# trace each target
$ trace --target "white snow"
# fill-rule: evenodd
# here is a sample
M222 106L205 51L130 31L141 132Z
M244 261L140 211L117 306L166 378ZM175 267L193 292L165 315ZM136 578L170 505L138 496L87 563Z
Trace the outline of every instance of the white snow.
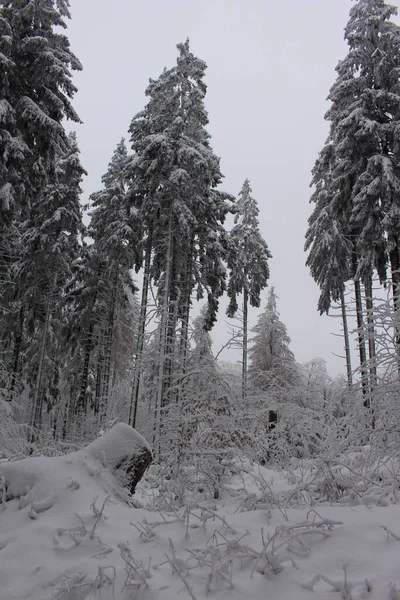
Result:
M129 506L99 457L112 461L125 450L124 435L129 438L128 430L120 427L121 437L112 436L101 438L90 448L65 457L47 458L32 458L0 465L7 477L12 479L9 490L13 496L19 496L29 484L35 503L53 499L52 505L39 514L17 499L7 501L0 512L0 600L92 600L97 597L106 600L172 600L189 598L200 600L208 596L222 600L342 600L398 600L394 586L400 589L400 506L394 503L387 506L331 504L324 501L292 508L284 501L300 486L294 475L290 484L286 476L271 469L255 468L250 465L229 482L229 490L218 503L204 498L195 505L172 512L159 512ZM152 493L145 481L139 491L142 501ZM252 502L253 497L264 500Z

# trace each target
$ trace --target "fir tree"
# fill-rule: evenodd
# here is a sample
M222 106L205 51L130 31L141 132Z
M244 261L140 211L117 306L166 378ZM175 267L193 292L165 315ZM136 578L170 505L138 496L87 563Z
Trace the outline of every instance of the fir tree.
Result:
M141 254L138 250L139 227L137 222L135 209L128 204L126 192L127 188L124 172L126 167L128 156L124 140L120 141L109 164L108 170L102 179L103 187L101 191L93 193L90 198L92 207L89 232L94 241L94 251L98 254L100 277L104 281L103 290L106 294L104 298L97 297L97 302L102 301L107 315L102 331L98 331L99 340L98 345L99 355L98 359L99 393L96 403L96 410L99 414L100 421L104 422L110 390L112 349L115 335L115 326L117 314L120 306L126 304L126 289L135 290L130 273L131 269L140 267Z
M46 386L44 380L46 358L53 362L55 354L50 338L56 339L61 332L65 289L71 277L71 265L80 252L79 237L82 231L80 199L81 190L80 185L85 171L81 165L75 134L71 133L67 140L66 150L55 159L54 178L32 204L30 217L23 226L22 237L24 256L20 264L19 288L28 326L38 338L38 363L33 356L27 368L31 372L29 379L34 388L30 424L34 427L41 426L41 412L46 393ZM47 381L54 376L47 374Z
M280 319L277 307L277 297L272 286L269 293L265 311L259 317L257 323L253 329L254 335L249 353L250 357L249 375L250 381L255 388L261 390L270 390L274 388L287 387L293 383L295 375L295 361L294 356L289 346L290 340L285 326Z
M347 270L354 280L359 338L360 359L364 394L368 395L367 368L361 283L365 284L370 355L372 363L371 385L376 378L373 364L375 354L371 279L375 268L381 281L386 282L388 264L391 268L396 307L398 311L397 290L398 286L399 250L400 182L398 130L400 90L398 71L400 59L400 28L390 20L398 10L381 0L359 0L350 10L350 19L345 30L345 37L349 46L349 53L337 66L337 78L328 97L332 104L325 117L330 123L330 135L323 154L329 155L329 181L325 180L328 205L325 213L328 217L326 233L338 224L337 232L347 241L348 251L341 240L340 254L331 247L331 258L324 262L322 250L315 252L320 256L316 261L310 254L309 263L315 274L327 268L327 272L322 276L322 309L328 307L332 293L337 296L346 279ZM334 272L344 279L332 286L329 282ZM317 247L319 242L314 232L309 230L307 243L310 248L312 235ZM318 167L313 176L318 192ZM320 238L327 246L322 225ZM337 260L333 270L328 264ZM321 205L315 209L320 212Z
M222 226L228 207L225 201L228 196L215 189L221 180L219 161L210 148L208 135L205 129L208 119L204 104L206 89L203 79L206 67L204 62L192 55L188 41L178 46L179 54L176 67L164 71L157 81L151 81L146 93L150 97L146 108L133 119L130 129L134 156L128 169L132 202L137 207L147 240L145 264L149 270L145 272L147 286L151 277L157 286L160 312L160 365L158 399L160 409L169 403L168 392L172 380L178 323L181 322L181 348L184 356L187 351L188 320L192 294L195 289L198 300L207 294L207 317L205 325L209 329L215 321L219 297L225 289L225 269L223 261L226 255L226 234Z
M333 215L333 198L335 194L335 189L332 174L334 155L334 145L328 140L313 169L313 182L315 189L310 201L316 204L308 221L308 227L306 235L305 251L310 250L306 263L309 267L312 276L319 286L321 291L318 303L318 309L321 315L329 312L332 302L339 302L341 307L347 372L349 386L352 386L352 370L345 298L345 284L351 277L351 260L353 245L350 237L347 233L347 225L341 214Z
M230 317L234 316L238 308L237 301L237 294L243 294L243 316L242 320L243 330L242 369L242 401L246 402L247 388L248 303L254 307L260 307L260 292L266 287L269 276L269 270L268 261L271 256L269 249L259 230L258 216L259 212L257 203L251 195L250 181L246 179L240 192L236 208L235 225L230 232L228 262L228 266L230 270L228 286L228 294L230 302L227 312Z
M3 323L14 319L18 324L10 335L6 335L5 344L10 359L8 369L11 375L11 397L14 391L16 376L19 366L27 316L24 312L24 306L29 304L32 296L20 275L27 263L25 255L28 229L34 222L37 226L41 199L47 204L52 193L51 189L58 181L57 164L61 157L69 152L70 144L62 124L64 118L80 121L70 102L77 88L72 84L70 69L81 69L81 65L71 51L67 37L60 32L58 28L65 28L65 18L69 18L68 0L40 0L2 0L0 4L0 59L1 63L0 88L0 253L0 305ZM29 297L23 298L25 291ZM42 209L45 214L48 206Z

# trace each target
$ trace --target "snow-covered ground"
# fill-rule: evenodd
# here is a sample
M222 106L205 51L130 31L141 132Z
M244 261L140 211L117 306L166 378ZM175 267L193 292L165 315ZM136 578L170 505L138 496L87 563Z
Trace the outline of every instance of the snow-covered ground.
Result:
M298 485L272 470L262 468L232 479L223 498L217 502L203 498L187 509L157 512L128 506L116 483L101 461L80 452L64 457L27 459L21 463L29 466L30 484L19 475L18 484L30 485L31 491L21 499L13 499L3 503L0 513L0 600L92 600L97 597L106 600L174 600L178 598L234 600L282 600L345 599L400 600L400 505L394 503L395 497L386 494L385 506L344 496L345 501L335 503L323 502L293 508L288 500ZM145 482L138 493L138 498L146 498ZM16 464L8 469L24 470Z

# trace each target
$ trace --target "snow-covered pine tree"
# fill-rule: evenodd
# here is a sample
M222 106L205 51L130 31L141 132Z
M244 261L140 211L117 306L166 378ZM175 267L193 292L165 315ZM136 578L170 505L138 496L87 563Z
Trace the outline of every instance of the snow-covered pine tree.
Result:
M376 376L372 292L372 277L374 267L381 281L386 282L387 264L391 267L395 306L399 311L398 290L400 279L399 271L400 195L400 157L397 131L399 121L400 81L398 71L400 60L400 28L389 19L397 13L397 9L381 0L359 0L350 11L350 19L345 30L345 37L349 45L349 53L337 68L338 76L329 96L333 104L328 114L335 145L336 160L335 177L346 180L351 200L350 225L356 237L353 259L355 280L360 279L365 284L370 358L370 384L372 389L376 384ZM361 292L356 289L356 299L359 330L361 326Z
M399 250L398 246L400 215L399 143L396 132L398 128L400 91L398 68L400 60L400 28L390 20L398 10L381 0L358 0L350 11L350 19L345 30L345 37L349 46L349 54L336 66L337 78L328 97L332 104L325 117L330 123L330 133L327 145L331 154L329 190L330 218L342 224L341 232L352 246L350 261L350 271L355 283L356 308L358 325L360 358L364 394L368 395L367 366L361 282L365 285L368 309L367 313L371 367L371 384L377 378L374 370L373 311L371 293L371 278L375 268L382 283L386 281L387 265L391 266L395 301L397 305L397 274L399 266Z
M350 49L339 74L354 97L353 111L356 115L350 126L341 124L346 136L356 136L359 163L357 179L354 183L352 220L360 232L356 249L361 258L358 269L365 286L370 360L370 384L372 389L376 386L375 340L372 293L372 271L375 266L381 281L386 282L386 265L390 264L392 280L396 313L400 311L400 259L399 246L400 224L400 148L398 140L400 89L399 65L400 61L400 27L391 21L391 17L397 14L397 8L387 4L382 0L360 0L352 9L345 33ZM338 101L342 102L344 93L336 88L331 93L338 96ZM400 345L400 331L396 337Z
M94 241L94 250L99 258L100 277L105 284L101 300L107 315L103 325L98 330L98 367L99 384L98 397L95 403L100 423L104 424L110 390L111 360L116 318L119 307L127 303L126 290L130 288L135 291L130 272L133 268L139 269L141 265L141 254L139 250L140 232L135 208L127 203L125 169L127 165L128 155L123 138L118 145L109 164L107 172L102 179L103 189L91 195L90 200L92 208L89 232Z
M160 364L158 394L158 410L166 409L170 399L169 392L174 377L176 344L178 324L181 320L181 349L186 353L189 310L194 289L199 300L206 292L208 309L205 327L210 328L215 321L219 297L225 289L225 269L223 261L226 255L226 234L222 224L229 209L226 200L228 196L215 189L221 180L219 161L210 148L208 135L205 129L208 119L204 104L206 88L203 80L206 64L191 54L188 41L178 45L179 54L176 66L163 72L157 81L151 80L146 93L150 99L145 109L134 118L130 127L132 147L135 153L128 169L132 201L139 211L139 217L149 244L146 249L146 258L151 257L149 275L157 286L160 317Z
M62 123L64 118L79 122L79 118L74 110L70 101L77 89L72 83L70 70L81 70L81 65L70 49L67 37L59 31L66 28L65 19L70 17L67 0L2 0L0 4L1 12L0 18L1 26L2 73L0 86L2 111L2 193L7 192L7 206L12 200L25 215L29 212L30 202L48 182L54 169L54 160L67 145L66 135Z
M38 203L45 187L56 181L55 160L68 150L68 141L62 123L63 118L79 121L70 101L76 89L72 83L70 69L81 69L81 65L70 50L67 37L60 32L58 28L65 28L64 18L69 18L68 0L2 0L0 4L0 59L1 63L0 86L1 123L0 144L0 253L0 301L2 321L19 323L5 340L11 386L10 393L14 393L16 374L20 363L22 336L25 326L25 318L18 275L20 271L19 263L22 259L21 223L31 219L31 212Z
M105 284L101 278L102 262L93 244L88 245L83 241L79 257L72 264L72 277L67 289L65 302L67 313L65 331L66 355L66 375L68 395L65 400L63 423L63 438L70 434L75 424L81 431L87 417L89 407L93 408L94 396L92 354L95 345L97 324L101 322L102 314L101 298Z
M55 157L53 177L41 193L32 199L30 214L22 229L22 240L24 252L20 265L18 287L28 330L32 333L31 346L31 358L26 366L27 375L32 392L32 400L30 424L34 429L40 427L43 403L46 402L48 408L58 401L48 390L57 367L56 363L62 343L61 337L65 289L71 277L71 265L80 253L79 237L82 230L80 198L81 190L80 185L85 172L80 162L78 148L75 134L71 133L67 138L61 153Z
M335 194L335 186L332 176L332 172L334 157L334 147L329 139L314 166L312 184L316 188L309 201L316 204L308 220L308 228L306 234L305 251L309 251L306 264L310 269L311 274L321 291L318 303L318 309L321 315L329 312L332 302L339 302L341 307L348 382L351 388L352 382L352 373L350 347L345 296L345 283L351 279L351 259L353 244L350 237L346 233L346 223L341 214L333 215L332 200Z
M277 309L277 297L273 286L269 292L265 310L259 317L257 323L252 330L255 334L251 341L251 346L249 352L250 359L249 372L249 381L255 389L266 391L290 386L296 378L296 365L294 356L289 346L290 342L286 327L279 317L279 313Z
M272 256L265 241L260 233L258 217L259 211L256 201L251 195L250 181L246 179L239 194L236 207L235 224L230 233L229 242L228 266L230 270L227 291L230 302L227 311L228 316L233 317L238 309L237 294L243 294L242 337L242 401L246 403L247 393L247 366L248 344L248 304L254 307L260 307L260 292L266 287L269 276L269 268L268 261Z

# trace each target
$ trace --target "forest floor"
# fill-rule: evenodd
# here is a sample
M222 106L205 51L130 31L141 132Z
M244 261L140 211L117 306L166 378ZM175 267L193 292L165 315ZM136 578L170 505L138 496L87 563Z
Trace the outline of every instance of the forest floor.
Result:
M163 600L215 598L219 600L260 599L283 600L335 600L339 599L400 600L400 505L395 502L396 495L385 494L385 501L376 502L377 494L342 494L335 502L321 499L317 501L304 490L294 469L288 477L285 473L247 464L246 472L233 476L221 500L213 501L199 498L185 509L156 511L126 506L104 469L94 469L59 457L47 459L32 459L32 472L46 460L46 482L35 487L44 493L42 499L9 500L0 507L0 600L7 600ZM149 500L149 484L144 483L137 495L144 502ZM49 489L53 492L51 507L45 505Z

